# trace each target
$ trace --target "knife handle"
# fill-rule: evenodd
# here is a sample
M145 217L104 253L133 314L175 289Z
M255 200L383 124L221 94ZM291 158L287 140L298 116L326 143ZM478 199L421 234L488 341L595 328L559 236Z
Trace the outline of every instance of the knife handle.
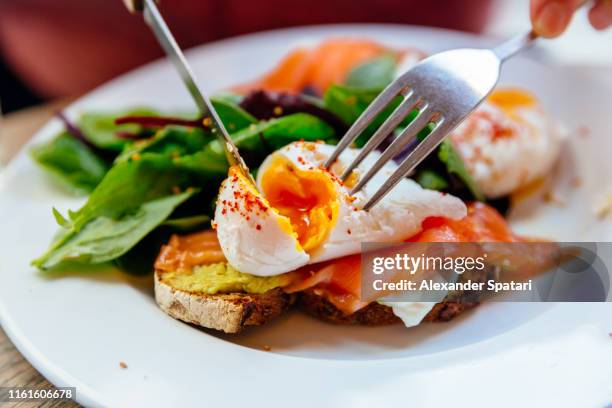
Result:
M126 7L130 12L131 13L135 13L143 10L143 1L141 0L123 0L124 4Z
M135 13L140 12L143 10L144 6L144 1L142 0L123 0L123 2L126 7L131 13ZM155 3L159 3L159 0L155 0Z

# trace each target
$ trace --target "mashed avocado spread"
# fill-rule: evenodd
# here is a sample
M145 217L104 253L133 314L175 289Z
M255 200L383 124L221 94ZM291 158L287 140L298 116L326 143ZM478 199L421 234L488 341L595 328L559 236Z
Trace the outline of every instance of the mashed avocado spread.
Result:
M164 274L164 280L174 288L185 291L195 293L200 293L212 295L222 293L232 293L241 292L255 294L261 294L278 287L289 285L289 278L286 274L277 276L263 277L242 273L238 271L226 263L214 263L195 267L189 272L168 272Z

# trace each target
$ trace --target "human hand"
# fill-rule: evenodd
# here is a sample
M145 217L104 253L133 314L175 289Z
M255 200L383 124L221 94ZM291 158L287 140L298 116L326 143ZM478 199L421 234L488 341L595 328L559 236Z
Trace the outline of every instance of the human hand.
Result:
M549 38L556 37L563 33L569 24L575 11L583 2L583 0L531 0L530 9L530 15L534 31L540 36ZM612 0L596 0L589 12L589 20L594 29L601 30L608 28L612 23Z

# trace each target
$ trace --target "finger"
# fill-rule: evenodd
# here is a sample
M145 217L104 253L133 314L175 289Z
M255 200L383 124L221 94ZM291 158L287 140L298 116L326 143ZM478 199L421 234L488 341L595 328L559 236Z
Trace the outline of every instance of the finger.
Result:
M569 24L573 14L577 6L583 2L580 0L531 0L530 15L534 31L540 36L548 38L556 37L563 33Z
M589 19L592 26L598 30L602 30L607 28L612 25L612 0L599 0L594 7L590 10L589 15Z

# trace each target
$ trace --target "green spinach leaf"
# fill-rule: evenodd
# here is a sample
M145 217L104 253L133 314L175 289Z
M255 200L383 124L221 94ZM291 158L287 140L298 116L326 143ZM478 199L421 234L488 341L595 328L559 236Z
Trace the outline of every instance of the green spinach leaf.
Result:
M420 184L422 188L433 190L443 191L449 187L449 183L447 181L443 176L432 170L427 169L418 172L415 177L415 181Z
M169 219L163 222L160 226L168 227L182 232L195 230L209 224L211 220L210 216L206 215L197 215L193 216L178 218Z
M359 117L376 97L380 91L375 89L366 89L335 85L327 89L324 98L325 108L333 113L345 122L349 126ZM357 139L355 143L358 147L362 147L373 134L389 116L402 100L398 97L384 109ZM400 126L405 126L413 120L417 112L413 111L404 120Z
M397 65L397 60L392 54L386 54L367 61L352 69L349 73L345 82L346 86L369 89L383 89L393 80Z
M233 133L245 128L250 125L257 122L256 118L247 112L235 103L227 99L216 97L212 97L211 101L216 111L229 133Z
M83 114L77 122L78 127L80 128L86 138L94 145L102 149L119 152L127 145L132 144L131 140L117 136L117 132L127 132L133 134L139 134L143 130L142 126L135 124L131 124L115 125L115 119L122 116L158 116L159 112L146 108L140 108L122 112L88 112Z
M142 204L131 211L118 218L106 216L99 216L86 223L78 232L74 231L62 240L62 244L33 262L38 267L44 270L57 268L71 264L95 264L114 260L127 252L168 217L176 207L189 198L194 193L190 191L160 198Z
M86 203L80 210L69 214L70 220L77 232L87 223L97 217L108 217L116 219L121 217L130 211L149 201L169 195L177 188L184 189L192 185L190 176L175 165L171 157L155 153L145 153L137 160L131 160L118 163L108 172L102 181L93 192Z
M273 151L278 149L292 142L301 140L312 141L322 140L328 142L334 142L335 132L326 122L312 115L303 113L298 113L260 122L233 134L232 139L250 165L259 165L264 158ZM228 168L223 149L219 142L215 140L207 145L203 152L194 154L199 164L226 173ZM178 159L178 163L192 162L192 158L187 158Z
M38 164L52 175L61 183L71 191L75 193L82 194L91 192L103 178L108 169L106 163L94 153L83 143L76 139L66 132L62 132L53 139L46 143L33 147L30 152L32 157Z
M195 153L200 150L214 138L211 133L199 128L192 128L172 125L165 127L159 131L151 138L137 141L126 147L122 153L115 159L116 163L130 159L136 155L147 153L157 153L174 157L178 157Z
M456 175L467 187L476 200L480 201L484 201L485 199L484 195L472 177L459 154L453 146L451 141L447 139L440 144L438 151L438 156L441 162L445 164L448 173Z

